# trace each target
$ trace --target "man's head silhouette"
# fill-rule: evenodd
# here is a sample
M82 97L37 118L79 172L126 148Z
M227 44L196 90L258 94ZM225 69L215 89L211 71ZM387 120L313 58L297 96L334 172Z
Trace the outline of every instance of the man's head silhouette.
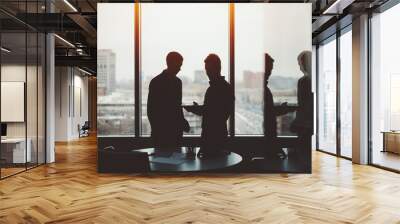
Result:
M267 82L272 72L274 60L268 53L265 53L265 79Z
M221 61L217 54L209 54L204 61L205 63L205 67L206 73L210 81L217 79L221 74Z
M312 55L311 51L302 51L298 56L298 58L297 58L300 69L305 75L310 75L311 73L311 61Z
M180 70L181 67L183 62L183 57L178 52L172 51L173 52L169 52L166 58L167 68L167 72L172 75L177 75Z

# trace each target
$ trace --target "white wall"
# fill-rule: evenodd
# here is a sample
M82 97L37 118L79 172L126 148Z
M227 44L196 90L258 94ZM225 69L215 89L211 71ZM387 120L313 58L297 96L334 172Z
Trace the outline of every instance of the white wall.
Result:
M56 67L55 72L55 141L68 141L68 124L69 110L68 112L69 105L68 101L69 99L68 90L70 82L70 78L68 72L68 67Z
M12 81L25 82L26 70L26 69L25 65L2 65L1 70L1 81ZM7 123L7 136L10 137L25 137L25 122L10 122L12 123ZM1 110L5 110L8 108L1 108Z
M22 82L26 83L26 72L28 72L28 76L27 99L27 122L7 122L7 133L8 137L25 137L25 126L28 125L28 136L33 133L36 135L36 129L37 117L36 110L37 104L36 81L31 76L31 74L36 74L36 67L32 66L25 67L25 65L3 65L1 68L1 82ZM6 110L10 108L1 108L1 110ZM21 109L24 110L24 108Z
M83 125L88 119L88 78L85 76L77 69L70 67L56 67L55 100L55 141L68 141L79 138L78 125Z
M1 108L2 112L13 113L18 113L15 110L23 110L18 112L26 115L26 119L22 119L22 122L7 122L7 138L25 138L25 135L29 140L29 146L31 150L32 162L44 163L44 154L45 146L44 137L45 133L44 128L45 124L44 115L44 102L45 98L44 93L45 93L44 86L44 75L41 66L36 66L21 64L3 64L1 67L1 82L21 82L25 83L26 97L21 108L3 107ZM20 94L24 94L24 90L20 90ZM2 98L7 96L2 95ZM35 160L39 159L39 161Z

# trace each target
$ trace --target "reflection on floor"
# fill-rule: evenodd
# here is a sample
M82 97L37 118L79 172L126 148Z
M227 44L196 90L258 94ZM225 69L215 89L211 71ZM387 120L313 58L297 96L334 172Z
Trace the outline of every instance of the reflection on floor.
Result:
M304 155L299 153L294 149L288 149L286 158L282 160L275 156L270 156L272 155L267 156L263 159L256 159L252 160L248 158L246 159L247 155L243 154L245 158L243 162L237 166L223 171L231 172L230 171L237 173L249 172L250 173L309 173L310 171L307 172L307 167L305 163ZM221 172L220 170L215 172Z
M400 155L398 154L393 153L389 152L383 152L376 150L373 154L373 164L374 164L392 169L399 170L400 172Z
M16 168L1 168L1 177L3 178L17 173L25 170L25 167L21 168L23 167L18 167Z
M3 166L0 171L1 173L1 178L4 178L21 172L26 170L37 166L37 164L35 163L27 163L26 165L24 164L5 164L1 165Z

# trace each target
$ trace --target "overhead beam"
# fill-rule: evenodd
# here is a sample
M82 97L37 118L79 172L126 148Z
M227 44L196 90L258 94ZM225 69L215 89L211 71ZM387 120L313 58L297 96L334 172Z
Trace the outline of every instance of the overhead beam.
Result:
M80 26L85 33L91 38L91 40L94 40L94 42L90 44L96 46L97 31L96 28L95 28L90 24L86 18L79 14L67 14L67 16L79 26ZM86 40L89 41L91 41L90 40Z
M41 31L46 32L54 32L75 31L79 31L83 29L78 25L74 21L64 14L58 13L19 13L16 17L21 21Z
M345 9L354 2L356 1L354 0L337 0L331 3L323 12L323 14L342 14Z
M97 67L97 60L95 57L87 56L55 56L55 65L58 66L62 66L81 67L85 67L89 68L93 71L96 71Z

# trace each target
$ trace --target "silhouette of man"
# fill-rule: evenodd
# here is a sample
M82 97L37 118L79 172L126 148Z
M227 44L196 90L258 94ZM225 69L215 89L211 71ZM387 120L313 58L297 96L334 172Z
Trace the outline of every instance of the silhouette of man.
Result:
M233 89L229 83L221 75L221 59L215 54L209 54L204 61L206 73L210 81L209 82L210 85L206 91L204 99L204 104L201 106L194 102L194 106L185 107L185 109L202 117L201 148L199 154L200 157L206 157L226 153L225 148L224 148L227 141L228 134L227 125L227 121L230 115L232 114L234 106L234 96Z
M266 53L265 56L265 69L264 78L265 82L264 95L264 133L266 144L270 148L269 152L277 156L283 160L286 156L282 149L279 146L277 142L277 117L285 114L291 111L287 106L287 103L284 103L279 106L275 106L272 93L268 86L268 82L270 77L272 73L274 60L270 55Z
M299 141L298 147L297 147L302 154L301 156L304 160L306 168L306 172L311 172L311 137L313 133L313 95L311 85L312 85L311 78L311 63L312 53L309 51L302 51L297 58L299 67L303 74L303 75L298 81L297 89L298 87L297 95L298 107L296 113L296 117L291 125L291 131L296 133L298 137Z
M296 117L291 126L291 130L296 133L312 135L313 113L313 97L311 87L311 54L313 54L309 51L304 51L299 54L298 59L297 57L300 70L302 71L303 75L298 81L297 89L298 88L297 94L298 108L296 113Z
M176 77L179 72L183 62L183 57L177 52L169 52L166 59L167 68L160 74L150 81L147 105L147 113L151 128L151 136L153 140L155 148L171 149L173 150L180 146L182 141L183 131L188 132L190 128L189 124L184 117L181 105L182 103L182 83L180 79Z

